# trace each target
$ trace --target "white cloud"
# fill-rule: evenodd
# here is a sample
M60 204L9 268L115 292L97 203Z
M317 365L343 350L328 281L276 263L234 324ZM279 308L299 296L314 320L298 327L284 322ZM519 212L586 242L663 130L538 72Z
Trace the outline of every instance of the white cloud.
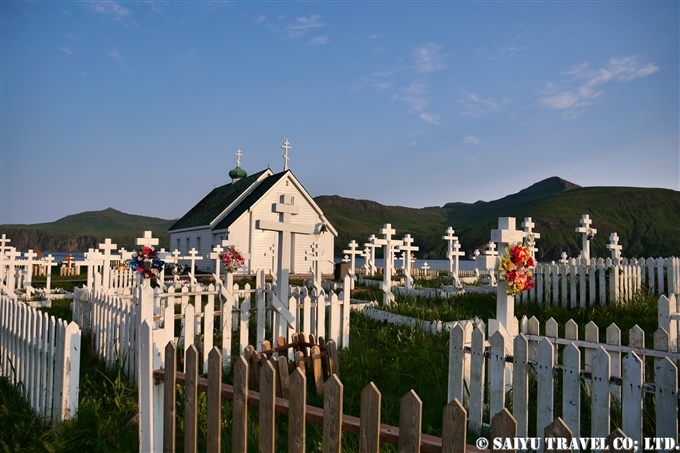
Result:
M324 45L329 43L329 39L328 36L317 36L309 41L308 44L313 46L317 46Z
M384 36L380 34L372 34L368 36L368 39L374 39L379 38Z
M481 140L477 137L472 135L468 135L464 137L463 142L467 144L481 145Z
M261 23L265 21L267 16L261 15L255 19L255 23Z
M422 73L438 71L446 67L444 60L444 56L439 53L441 46L431 42L414 49L413 53L415 57L415 68L416 72Z
M70 55L73 55L74 53L75 52L66 47L62 47L59 49L66 53Z
M423 119L423 120L436 125L440 124L440 115L438 115L422 112L419 116L419 118Z
M634 56L610 59L606 67L595 70L589 69L588 63L582 63L574 66L561 75L571 76L570 80L561 84L547 83L543 96L538 100L545 108L560 110L568 110L586 106L593 100L600 96L602 92L597 88L612 81L626 82L651 75L659 69L656 65L649 63L640 66ZM566 116L572 117L574 112Z
M500 101L496 101L491 98L485 99L474 93L470 93L464 92L464 97L456 102L461 105L462 110L460 114L463 116L468 116L479 117L498 112L503 110L510 100L506 98Z
M121 56L119 51L118 50L114 50L108 54L110 57L117 61L118 61L122 60L122 56Z
M92 9L96 12L102 14L110 15L117 19L124 18L130 16L131 14L129 10L123 7L118 3L114 1L108 0L101 2L94 2L90 4Z
M298 38L303 36L311 29L318 28L326 26L326 24L319 22L320 16L315 14L313 14L307 17L297 17L295 23L288 25L285 30L290 38Z

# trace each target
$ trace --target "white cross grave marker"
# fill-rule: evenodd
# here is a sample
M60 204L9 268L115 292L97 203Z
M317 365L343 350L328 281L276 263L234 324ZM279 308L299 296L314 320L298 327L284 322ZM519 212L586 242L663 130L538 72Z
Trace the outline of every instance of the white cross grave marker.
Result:
M452 272L454 283L458 288L462 287L459 276L459 257L465 256L465 252L460 250L461 246L457 238L453 242L453 248L449 255L453 257L453 267Z
M102 265L103 261L102 260L103 255L97 250L90 248L84 255L84 261L77 262L74 264L78 267L83 266L87 267L87 286L95 291L99 290L101 283L99 279L95 278L95 274L98 270L98 267Z
M405 284L406 289L410 289L413 285L413 278L411 274L411 253L419 250L418 246L413 245L414 239L410 234L405 234L403 240L402 239L403 244L399 248L403 253L402 258L405 277L406 277Z
M117 244L113 244L110 238L106 238L104 242L99 244L98 248L104 252L102 259L103 263L102 278L104 288L108 289L110 286L110 273L111 267L110 265L111 261L120 259L120 256L116 255L111 255L111 251L117 249Z
M441 237L448 242L447 253L447 258L449 261L449 276L457 280L456 276L454 274L454 267L453 263L454 259L453 250L453 242L458 240L457 236L454 236L455 231L449 226L446 231L446 235Z
M568 257L567 252L562 252L561 255L561 257L559 261L561 264L566 265L568 262Z
M375 242L376 238L375 235L370 235L368 243L364 243L364 246L370 250L370 252L366 259L367 259L368 272L372 275L376 274L375 255L375 249L380 246Z
M341 260L345 263L349 263L350 259L348 255L344 255L343 260Z
M26 289L26 294L27 298L32 297L32 283L33 265L36 261L37 254L31 249L30 249L24 254L26 266L26 276L24 281L24 285Z
M320 266L321 255L326 251L319 249L319 243L313 242L310 246L310 250L306 252L307 257L306 255L305 259L312 262L311 271L313 276L312 280L317 296L322 288L321 284L322 278Z
M526 217L522 223L522 226L524 230L527 246L531 256L535 261L536 257L536 253L538 250L535 246L535 241L541 237L540 233L536 233L532 230L535 226L535 223L533 222L531 217Z
M512 338L516 335L514 321L514 309L515 297L507 294L507 281L501 281L497 287L497 310L495 324L489 319L489 334L492 335L498 328L499 323ZM498 244L498 253L504 253L507 246L522 242L525 233L520 230L516 230L516 219L512 217L503 217L498 219L498 228L491 231L491 241ZM500 262L500 258L496 257L497 262L496 269Z
M152 235L152 231L145 231L143 237L141 238L137 238L136 241L136 245L141 246L147 246L151 247L155 246L159 244L159 239L157 238L153 238Z
M203 260L203 256L199 254L199 253L195 248L191 248L188 253L184 258L191 262L190 269L190 275L192 287L193 286L197 285L197 281L195 275L195 265L196 261L199 261ZM212 258L213 253L210 257ZM217 266L219 269L219 264Z
M11 239L6 238L6 234L2 234L0 238L0 283L4 282L4 275L5 269L4 260L5 252L10 250L10 248L7 244L12 241Z
M48 253L47 257L43 258L43 262L46 267L46 285L45 289L47 294L49 295L51 291L51 277L52 267L54 263L54 259L52 255Z
M16 270L17 258L21 257L21 252L18 252L15 247L11 247L5 254L8 260L7 280L6 285L10 294L13 294L15 289L17 289L15 284L16 280Z
M383 274L383 281L381 285L384 295L383 304L388 305L394 301L394 296L391 291L392 281L391 279L392 275L392 258L391 256L393 251L392 244L394 240L392 237L396 232L388 222L379 232L384 235L383 239L372 238L372 244L377 245L382 245L384 250L385 264Z
M370 273L370 269L369 260L370 259L371 249L367 246L366 245L363 251L364 264L363 266L364 270L364 274L367 275Z
M279 213L279 221L260 220L256 220L256 228L258 229L278 232L279 238L279 254L277 278L276 295L274 299L274 307L278 312L288 323L290 328L295 328L295 317L289 310L289 280L291 257L291 249L293 234L298 234L311 235L314 231L314 225L305 225L292 223L292 216L299 214L299 206L294 205L291 195L282 195L279 203L273 204L273 212ZM281 330L275 334L277 338L282 335L288 338L288 335L284 335L283 326L280 325Z
M350 285L350 289L354 289L356 277L355 272L356 256L362 254L362 252L356 248L360 245L353 240L348 244L349 250L343 250L342 253L347 254L351 257L350 260L350 274L351 278Z
M592 221L587 213L581 217L581 226L576 228L575 231L582 234L582 255L586 260L590 260L590 242L594 237L598 230L591 228Z
M287 140L287 138L281 148L282 148L286 151L285 152L283 156L284 160L284 171L288 171L288 159L289 161L288 152L292 148Z
M605 247L611 251L611 258L613 262L617 265L621 263L621 254L622 246L618 244L619 238L616 232L612 232L610 236L610 244L607 244Z

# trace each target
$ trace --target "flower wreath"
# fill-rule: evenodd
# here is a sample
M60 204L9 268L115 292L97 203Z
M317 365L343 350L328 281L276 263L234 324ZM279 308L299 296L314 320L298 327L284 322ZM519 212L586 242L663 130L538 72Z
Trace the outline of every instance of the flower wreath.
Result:
M133 253L133 257L127 263L133 271L140 272L144 278L155 278L161 274L159 273L163 270L164 262L158 258L157 250L150 246L145 246Z
M225 272L232 273L236 272L239 268L239 267L243 265L245 261L243 257L239 251L233 246L228 246L226 250L220 255L220 259L224 264Z
M587 231L587 240L590 241L594 239L595 234L591 228L588 228Z
M532 273L529 268L534 267L534 261L527 248L520 243L515 244L517 245L507 247L504 254L500 257L500 281L508 281L507 290L507 294L514 295L520 294L523 290L530 290L535 286L532 280Z

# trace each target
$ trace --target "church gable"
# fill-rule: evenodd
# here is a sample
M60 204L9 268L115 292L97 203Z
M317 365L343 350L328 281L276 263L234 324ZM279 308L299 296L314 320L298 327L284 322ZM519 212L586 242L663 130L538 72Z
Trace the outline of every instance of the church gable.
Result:
M271 171L267 169L232 183L224 185L214 189L171 227L169 231L174 231L189 228L195 228L209 225L213 222L244 193L252 187L265 172ZM244 205L243 200L238 206ZM265 181L272 178L266 178Z

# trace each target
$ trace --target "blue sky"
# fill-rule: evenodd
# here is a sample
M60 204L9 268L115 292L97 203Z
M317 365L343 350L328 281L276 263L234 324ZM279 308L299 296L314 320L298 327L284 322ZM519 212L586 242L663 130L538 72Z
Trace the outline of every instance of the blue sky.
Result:
M393 205L419 207L497 199L554 175L583 186L634 186L679 189L679 2L156 2L2 2L0 223L47 223L69 214L112 207L125 212L167 218L178 218L215 187L229 182L237 148L243 150L242 167L251 174L269 166L277 172L283 168L281 143L291 141L290 168L313 196L335 194Z

